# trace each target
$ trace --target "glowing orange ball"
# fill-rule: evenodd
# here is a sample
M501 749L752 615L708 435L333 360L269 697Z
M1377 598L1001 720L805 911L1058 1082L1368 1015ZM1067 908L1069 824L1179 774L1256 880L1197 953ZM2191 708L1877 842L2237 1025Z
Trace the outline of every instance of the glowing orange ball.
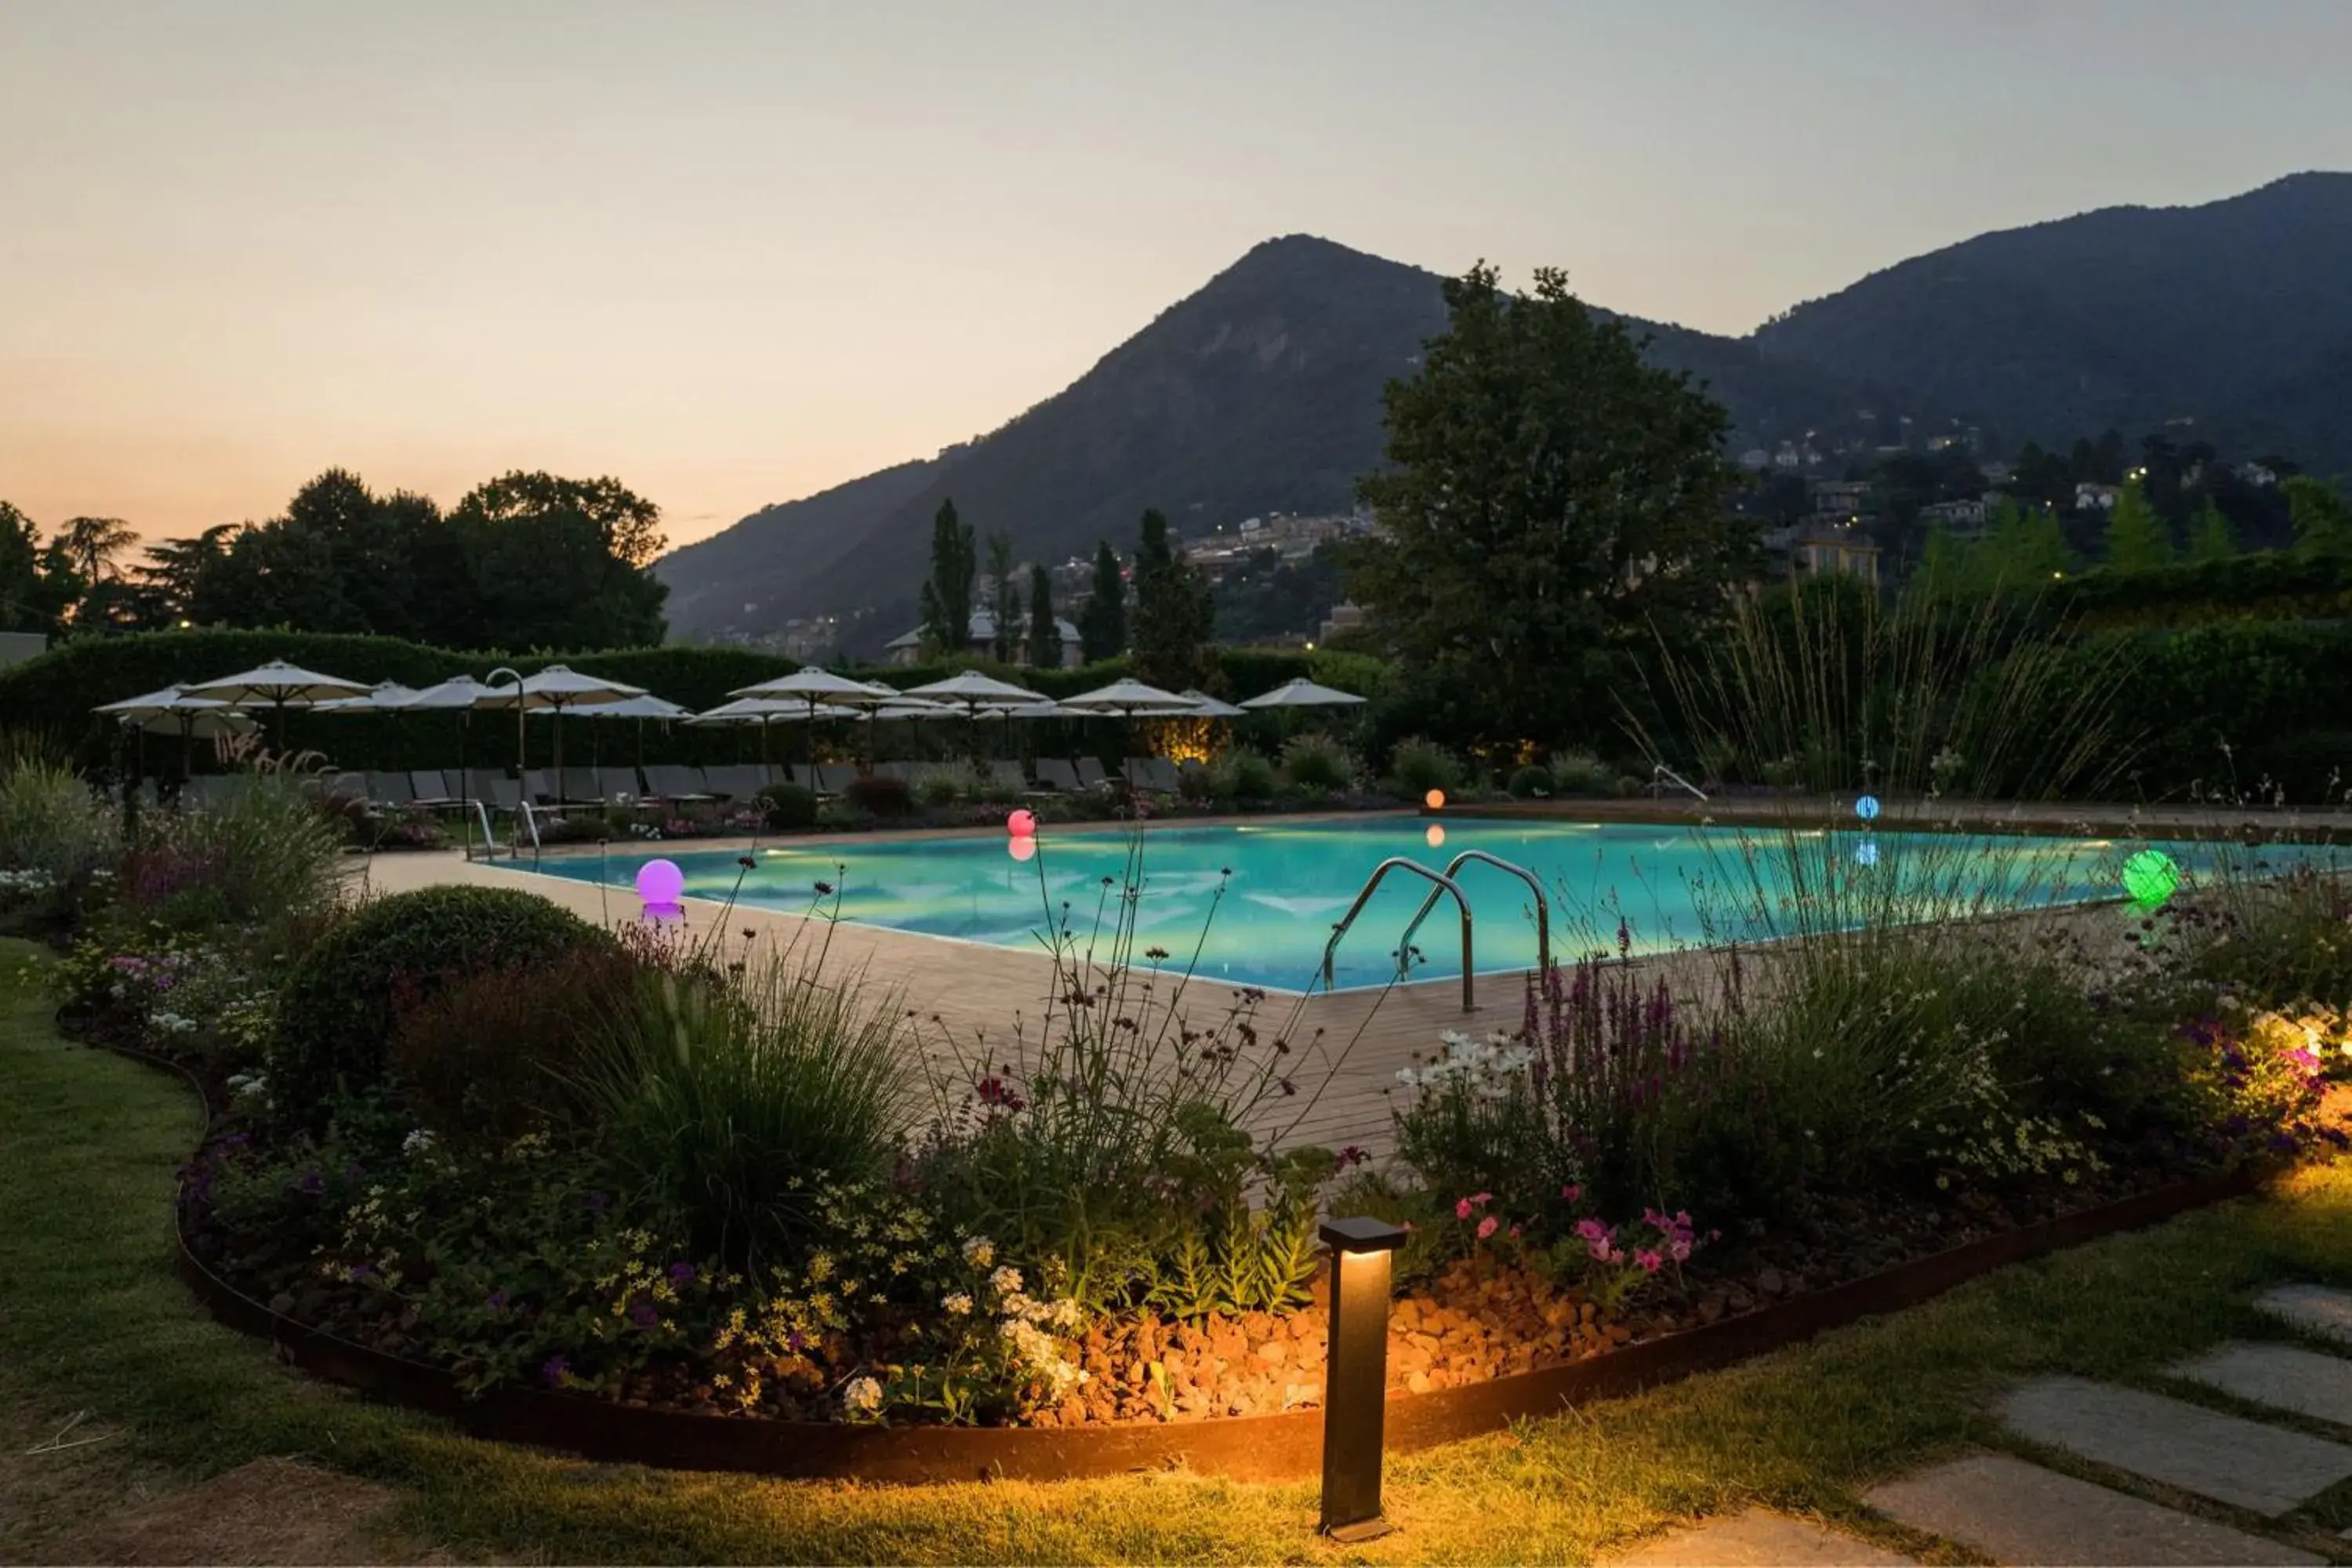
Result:
M1013 861L1025 863L1034 858L1037 849L1037 839L1033 836L1012 837L1008 839L1008 853Z
M1433 824L1426 829L1424 837L1427 845L1433 848L1442 847L1445 841L1446 834L1443 826Z
M1427 792L1424 797L1424 804L1427 808L1433 811L1443 808L1445 804L1445 794L1442 789L1433 788Z
M1029 837L1035 833L1036 824L1034 814L1025 809L1019 809L1011 813L1006 820L1008 834L1016 838Z

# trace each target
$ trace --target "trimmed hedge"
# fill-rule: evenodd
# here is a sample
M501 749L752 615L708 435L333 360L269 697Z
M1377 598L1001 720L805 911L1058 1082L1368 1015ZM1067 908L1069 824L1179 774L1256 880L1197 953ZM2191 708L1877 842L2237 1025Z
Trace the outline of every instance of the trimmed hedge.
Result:
M611 939L604 932L545 899L516 889L471 886L440 886L379 899L338 922L298 961L283 990L268 1071L273 1097L282 1114L312 1126L323 1121L331 1101L340 1095L365 1093L383 1083L390 1046L403 1013L459 982Z

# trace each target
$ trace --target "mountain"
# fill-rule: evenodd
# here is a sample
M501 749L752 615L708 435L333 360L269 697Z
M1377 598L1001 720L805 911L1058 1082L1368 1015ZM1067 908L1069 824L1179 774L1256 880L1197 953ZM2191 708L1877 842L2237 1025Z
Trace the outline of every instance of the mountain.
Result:
M1901 384L1929 404L1979 422L1999 445L2063 442L2112 426L2133 436L2193 419L2196 437L2242 450L2276 447L2323 470L2352 462L2352 174L2294 174L2239 196L2184 208L2116 207L1979 237L1870 275L1832 296L1799 306L1753 336L1766 354L1838 375Z
M1022 557L1050 563L1092 552L1099 538L1130 548L1139 513L1156 505L1186 532L1273 510L1312 513L1348 510L1356 479L1381 460L1382 389L1389 379L1411 374L1425 340L1443 329L1444 313L1437 275L1300 235L1260 245L1108 354L1073 385L937 465L911 464L750 517L722 534L665 557L656 571L673 589L669 610L674 636L705 636L769 629L790 615L877 606L869 634L884 639L915 622L912 607L927 566L931 516L947 496L981 533L1009 531ZM1832 373L1777 365L1753 343L1631 321L1656 335L1652 360L1706 379L1731 409L1744 443L1847 420L1858 405L1892 406L1895 394L1863 392Z

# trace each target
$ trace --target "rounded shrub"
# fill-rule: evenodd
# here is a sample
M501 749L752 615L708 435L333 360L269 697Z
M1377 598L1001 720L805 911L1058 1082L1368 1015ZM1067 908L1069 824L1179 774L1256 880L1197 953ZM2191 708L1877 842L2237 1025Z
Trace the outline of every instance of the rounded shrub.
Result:
M1305 734L1293 738L1284 749L1283 767L1292 784L1303 789L1323 791L1344 789L1352 782L1355 770L1354 760L1342 744L1325 734Z
M1459 787L1462 773L1460 763L1452 752L1432 742L1416 737L1399 741L1392 751L1390 773L1402 794L1417 797L1433 789L1451 790Z
M918 771L912 784L913 794L924 806L937 808L952 805L968 794L976 794L976 787L967 770L951 764L927 766Z
M1262 753L1247 747L1237 747L1226 752L1210 765L1209 792L1215 798L1245 801L1261 801L1273 797L1280 782L1274 763Z
M1564 795L1606 795L1616 787L1618 773L1598 759L1594 753L1587 750L1570 749L1555 752L1550 763L1549 772L1555 790Z
M275 1101L295 1119L319 1122L336 1095L362 1093L383 1083L388 1048L404 1014L457 984L484 973L523 968L552 956L612 940L602 931L541 897L512 889L444 885L376 900L334 924L296 963L284 986L268 1067Z
M779 831L814 827L817 823L818 801L814 792L799 784L780 782L764 785L756 795L767 826Z
M914 794L907 780L886 774L876 773L853 779L844 792L845 801L861 811L879 818L905 817L914 810Z
M1516 797L1524 799L1548 796L1553 792L1554 778L1550 769L1531 763L1517 768L1508 780L1508 792Z

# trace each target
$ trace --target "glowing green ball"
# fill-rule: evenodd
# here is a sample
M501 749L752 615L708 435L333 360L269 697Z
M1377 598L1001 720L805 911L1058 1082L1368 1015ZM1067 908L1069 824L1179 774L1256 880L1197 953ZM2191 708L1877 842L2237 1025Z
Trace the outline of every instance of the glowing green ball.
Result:
M2161 907L2177 889L2180 876L2179 868L2168 856L2158 850L2145 849L2131 856L2125 864L2122 879L2125 889L2135 904L2147 912Z

